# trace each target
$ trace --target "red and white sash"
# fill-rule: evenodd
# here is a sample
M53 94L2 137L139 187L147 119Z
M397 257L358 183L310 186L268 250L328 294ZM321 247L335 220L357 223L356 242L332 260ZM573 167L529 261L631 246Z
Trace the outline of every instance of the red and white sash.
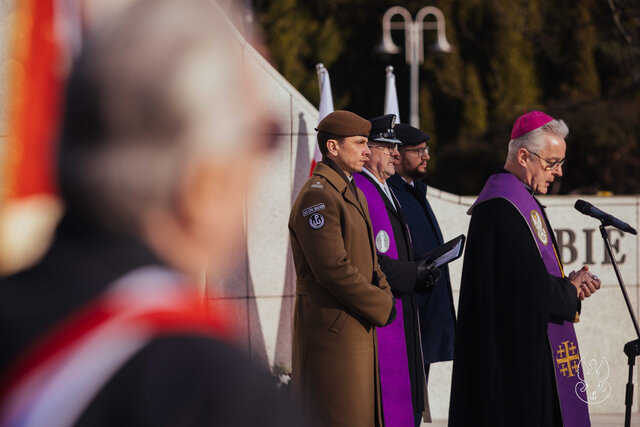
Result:
M174 333L194 334L229 339L230 331L222 319L206 313L201 300L191 293L183 277L160 267L145 267L132 272L113 283L105 293L63 321L35 343L4 376L0 391L0 427L35 426L61 427L73 425L109 379L133 356L158 336Z

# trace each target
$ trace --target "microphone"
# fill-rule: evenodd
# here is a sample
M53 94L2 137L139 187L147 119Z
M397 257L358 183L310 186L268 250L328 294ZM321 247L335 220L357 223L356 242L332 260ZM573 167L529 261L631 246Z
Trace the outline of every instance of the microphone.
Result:
M628 224L618 219L611 215L604 212L585 201L578 199L575 204L575 209L585 215L587 215L602 221L604 226L612 226L622 231L636 235L637 231Z

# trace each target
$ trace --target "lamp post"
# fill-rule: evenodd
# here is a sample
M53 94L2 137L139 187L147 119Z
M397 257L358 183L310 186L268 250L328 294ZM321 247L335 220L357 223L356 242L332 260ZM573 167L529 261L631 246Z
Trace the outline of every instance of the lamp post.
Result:
M378 50L384 53L393 54L400 53L401 49L392 41L391 30L405 30L405 55L406 61L410 66L410 124L415 127L419 127L419 64L424 63L424 30L436 30L438 39L432 47L433 51L444 52L449 52L453 49L446 39L444 15L441 10L433 6L427 6L420 9L413 20L410 13L405 7L395 6L388 9L384 14L382 23L383 33L382 43ZM425 22L425 18L430 15L435 16L435 21ZM392 18L399 14L403 20L392 22Z

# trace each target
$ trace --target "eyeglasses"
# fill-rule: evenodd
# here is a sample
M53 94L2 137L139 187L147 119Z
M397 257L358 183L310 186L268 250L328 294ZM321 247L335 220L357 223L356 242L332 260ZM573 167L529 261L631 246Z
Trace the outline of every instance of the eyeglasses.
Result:
M377 149L382 150L384 154L389 155L396 151L397 147L396 145L388 146L369 145L367 146L371 149Z
M544 158L532 151L529 151L529 152L545 162L548 163L545 167L544 165L543 168L546 171L556 170L557 169L565 163L566 158L556 161L551 161Z
M426 154L427 155L429 155L429 147L427 146L423 147L425 148L421 148L403 149L403 152L414 152L420 157L421 157Z

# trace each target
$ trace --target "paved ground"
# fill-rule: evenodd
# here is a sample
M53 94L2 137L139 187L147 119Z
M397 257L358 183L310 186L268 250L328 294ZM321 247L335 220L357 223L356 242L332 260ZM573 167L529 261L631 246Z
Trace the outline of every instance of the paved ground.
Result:
M591 415L592 427L620 427L624 425L624 414L616 414L612 415ZM447 423L446 420L437 420L430 424L423 423L422 426L427 427L446 427ZM631 427L640 427L640 412L632 414Z

